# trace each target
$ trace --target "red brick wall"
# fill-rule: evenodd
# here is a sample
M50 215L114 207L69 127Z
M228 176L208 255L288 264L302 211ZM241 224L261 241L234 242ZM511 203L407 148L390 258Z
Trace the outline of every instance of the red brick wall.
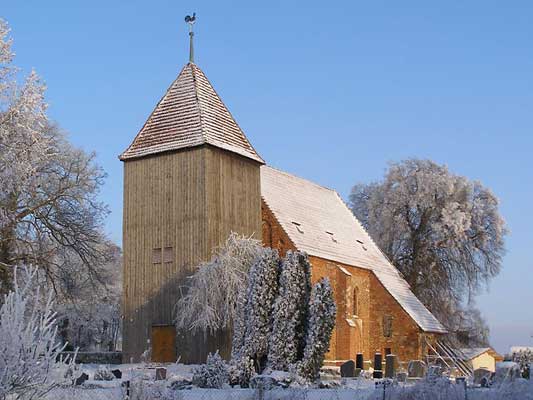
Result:
M266 204L263 200L261 203L262 215L262 230L263 246L277 249L281 256L284 256L288 250L295 250L297 249L279 224Z
M368 352L369 337L368 322L370 315L370 302L369 271L349 266L342 266L336 263L316 257L311 256L310 261L312 265L312 279L313 283L324 277L328 277L331 282L337 307L336 327L333 333L329 352L326 357L327 360L340 360L355 359L357 352L363 352L366 356ZM358 290L358 313L354 317L353 310L353 291L357 286Z
M390 348L393 354L399 355L400 360L405 361L413 359L419 359L421 355L419 350L420 330L418 326L406 312L401 308L397 302L387 291L375 276L372 274L370 281L370 312L372 316L369 322L370 326L370 346L369 350L373 353L378 351L385 354L385 348ZM384 316L392 316L392 322L391 337L384 337Z
M416 324L382 285L371 271L312 256L309 258L312 266L312 282L314 283L323 277L328 277L332 285L337 307L336 326L334 330L330 344L330 349L326 356L327 361L337 363L349 359L355 359L357 352L362 352L368 367L376 351L384 353L386 348L390 348L393 354L397 355L400 361L406 362L413 359L421 359L427 352L422 340L424 335ZM262 202L263 234L263 245L277 249L283 257L288 250L295 250L295 247L264 202ZM392 316L392 331L391 337L384 337L383 318L388 315ZM353 315L353 305L354 299L353 290L358 287L358 299L357 316ZM436 339L430 334L425 336L432 342Z

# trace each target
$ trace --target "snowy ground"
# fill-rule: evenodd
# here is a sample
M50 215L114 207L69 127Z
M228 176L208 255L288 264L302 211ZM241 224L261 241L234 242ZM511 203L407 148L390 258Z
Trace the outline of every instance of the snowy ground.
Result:
M172 390L168 388L173 382L192 379L192 367L181 364L167 364L167 381L155 381L155 365L127 364L113 366L109 369L120 369L123 374L122 378L109 381L94 381L94 373L103 366L91 364L81 365L75 375L78 376L84 372L91 378L79 387L59 388L48 394L46 400L125 400L127 390L121 385L125 380L132 382L130 400L162 399L167 400L253 400L257 399L272 400L287 400L291 399L312 400L456 400L533 400L533 381L517 380L511 383L505 383L489 389L469 388L466 393L461 385L442 381L431 384L424 382L411 382L386 388L384 393L382 387L376 388L374 381L365 379L337 380L342 385L333 389L322 389L301 387L284 389L278 388L261 392L256 389L204 389Z

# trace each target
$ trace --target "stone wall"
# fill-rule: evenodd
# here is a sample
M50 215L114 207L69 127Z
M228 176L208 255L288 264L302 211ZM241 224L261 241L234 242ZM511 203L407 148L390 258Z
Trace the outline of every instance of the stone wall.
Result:
M78 352L76 358L76 363L87 364L122 364L122 352ZM65 351L60 354L64 357L67 356L72 357L74 354L74 352L69 352Z

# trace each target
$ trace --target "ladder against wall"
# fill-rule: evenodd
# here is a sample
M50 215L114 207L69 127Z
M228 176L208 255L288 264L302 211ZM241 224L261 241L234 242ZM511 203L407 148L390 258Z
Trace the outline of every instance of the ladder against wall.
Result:
M452 344L445 340L438 340L434 346L430 343L426 341L426 344L430 350L428 355L426 357L427 365L440 365L448 370L451 375L468 377L473 375L473 368L470 362L466 361L466 358L462 351L454 347Z

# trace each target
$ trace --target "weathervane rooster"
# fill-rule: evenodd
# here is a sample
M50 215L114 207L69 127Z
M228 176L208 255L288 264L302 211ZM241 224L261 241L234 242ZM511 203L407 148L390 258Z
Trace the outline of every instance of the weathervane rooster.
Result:
M193 26L196 20L196 14L194 13L193 12L192 16L188 15L185 17L185 21L189 26L190 45L189 60L190 63L194 63L194 59L193 38L194 34L193 30Z

